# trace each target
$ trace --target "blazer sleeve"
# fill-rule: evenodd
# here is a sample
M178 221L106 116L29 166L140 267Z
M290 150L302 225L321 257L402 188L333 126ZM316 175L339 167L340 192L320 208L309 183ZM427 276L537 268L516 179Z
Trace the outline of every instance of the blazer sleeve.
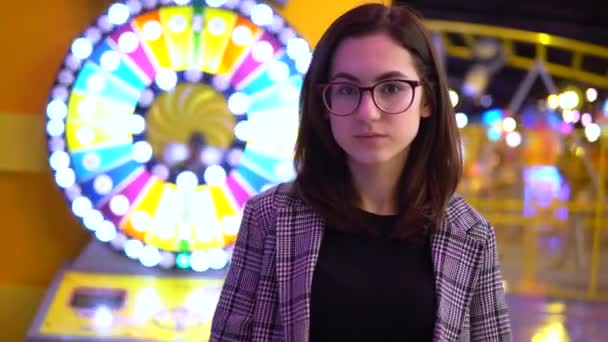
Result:
M259 215L254 197L245 206L231 261L212 321L210 341L251 341L252 321L256 298L256 293L262 264L265 235L264 226L259 224Z
M483 258L476 289L474 290L470 309L471 337L471 341L512 341L512 335L508 309L505 297L502 278L497 255L497 249L495 233L491 225L487 224L489 233L487 242L483 252Z

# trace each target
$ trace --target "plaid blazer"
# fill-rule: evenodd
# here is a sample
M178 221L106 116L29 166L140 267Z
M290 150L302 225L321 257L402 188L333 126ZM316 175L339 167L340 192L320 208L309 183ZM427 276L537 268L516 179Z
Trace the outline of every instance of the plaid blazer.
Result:
M301 200L289 193L290 183L285 183L250 199L244 208L243 219L237 238L231 262L212 322L211 341L275 341L298 342L308 341L309 335L310 298L313 273L320 247L324 226L323 218ZM511 330L498 261L495 236L490 224L475 211L460 196L454 196L449 204L443 226L432 236L432 256L436 287L437 305L434 341L511 341Z

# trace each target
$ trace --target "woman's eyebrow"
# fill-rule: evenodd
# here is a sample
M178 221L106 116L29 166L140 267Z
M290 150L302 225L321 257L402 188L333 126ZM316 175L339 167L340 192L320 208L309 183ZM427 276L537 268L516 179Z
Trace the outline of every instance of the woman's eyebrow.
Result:
M399 71L389 71L384 73L383 73L376 77L375 78L374 80L377 81L388 79L397 78L408 78L406 75ZM330 79L334 80L335 79L340 78L355 82L360 82L360 79L354 75L346 72L338 72Z

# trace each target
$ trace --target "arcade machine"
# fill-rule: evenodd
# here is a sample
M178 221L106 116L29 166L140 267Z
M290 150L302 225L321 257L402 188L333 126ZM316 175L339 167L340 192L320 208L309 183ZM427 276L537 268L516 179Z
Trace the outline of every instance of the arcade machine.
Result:
M49 162L56 182L78 220L95 237L78 258L58 272L28 332L28 341L203 341L208 339L211 320L231 255L245 202L252 196L277 183L293 179L292 153L297 131L299 90L311 57L310 46L269 5L251 0L130 0L113 3L99 19L74 40L59 71L46 107Z

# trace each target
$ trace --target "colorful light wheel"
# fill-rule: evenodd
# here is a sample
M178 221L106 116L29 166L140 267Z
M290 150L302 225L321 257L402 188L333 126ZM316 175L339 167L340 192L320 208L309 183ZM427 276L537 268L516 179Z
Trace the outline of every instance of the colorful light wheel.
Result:
M73 43L59 72L47 106L47 130L50 164L59 187L63 189L74 213L95 236L146 266L190 268L196 271L225 268L239 226L242 209L248 198L274 184L293 178L292 156L298 124L298 100L302 77L310 61L310 47L269 5L249 0L166 1L149 0L117 2Z

